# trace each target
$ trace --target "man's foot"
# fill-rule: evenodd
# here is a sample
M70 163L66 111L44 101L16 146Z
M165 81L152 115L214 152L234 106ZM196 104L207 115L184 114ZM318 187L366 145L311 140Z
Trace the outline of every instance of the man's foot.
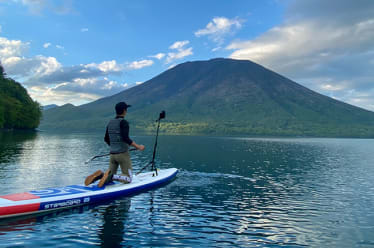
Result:
M104 174L100 180L98 184L98 188L99 186L100 188L104 186L104 185L112 180L111 171L108 169Z
M92 183L98 180L102 177L104 173L100 170L97 171L90 175L86 177L85 182L84 182L86 186L87 186Z

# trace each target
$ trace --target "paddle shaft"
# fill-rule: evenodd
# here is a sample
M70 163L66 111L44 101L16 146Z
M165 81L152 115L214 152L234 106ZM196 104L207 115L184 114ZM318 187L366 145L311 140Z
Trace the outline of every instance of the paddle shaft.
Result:
M156 138L154 147L152 161L150 162L152 165L152 170L155 170L156 172L156 177L157 175L157 169L155 163L154 159L155 160L156 151L158 142L158 138L160 123L160 117L158 120L158 125L156 134Z
M151 170L156 172L156 177L158 174L155 162L155 158L158 141L158 138L160 123L161 118L158 118L158 124L157 128L155 144L154 143L154 148L153 152L152 161L145 166L138 172L135 174L137 175L139 174L146 168L150 165L152 165L152 169Z
M87 163L97 158L102 157L109 156L110 154L109 152L108 154L100 155L95 156L90 159L87 161L85 162ZM133 149L129 149L129 151L134 151L138 149L135 148L131 148Z

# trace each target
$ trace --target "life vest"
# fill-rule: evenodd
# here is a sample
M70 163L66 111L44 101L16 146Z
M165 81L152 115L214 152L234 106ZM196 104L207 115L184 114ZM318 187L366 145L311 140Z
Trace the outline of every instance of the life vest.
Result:
M107 125L110 143L110 153L112 154L116 154L125 152L129 150L129 144L125 143L121 135L120 125L121 121L126 121L122 118L117 118L109 121L108 125Z

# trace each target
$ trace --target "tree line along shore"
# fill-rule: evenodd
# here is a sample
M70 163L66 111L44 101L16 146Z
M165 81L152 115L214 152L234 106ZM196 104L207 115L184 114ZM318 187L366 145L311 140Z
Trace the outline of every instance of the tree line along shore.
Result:
M4 68L0 65L0 129L34 129L38 127L41 119L42 113L40 104L32 99L28 94L25 88L19 83L12 79L8 77L4 71Z

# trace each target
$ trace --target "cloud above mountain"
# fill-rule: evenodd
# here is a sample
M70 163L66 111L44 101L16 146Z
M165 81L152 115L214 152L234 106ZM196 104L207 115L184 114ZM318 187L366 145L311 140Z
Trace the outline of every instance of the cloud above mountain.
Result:
M201 29L198 30L194 33L196 37L207 36L212 40L220 45L224 42L224 38L228 35L241 28L244 21L244 20L237 18L230 19L225 17L215 17L207 24L205 28Z
M225 48L232 51L230 57L236 59L249 59L268 67L313 89L335 98L363 107L374 110L374 42L374 1L366 0L359 1L341 0L324 1L320 0L311 0L299 1L293 0L287 8L284 22L280 25L274 27L254 39L233 41Z
M134 61L128 64L127 68L136 70L139 69L150 66L154 64L154 61L152 60L142 60L138 61Z
M166 63L168 64L176 60L181 59L185 57L193 54L193 51L192 47L187 47L190 42L191 41L185 40L183 41L177 41L172 44L169 48L171 50L173 50L173 52L169 52L166 57Z

